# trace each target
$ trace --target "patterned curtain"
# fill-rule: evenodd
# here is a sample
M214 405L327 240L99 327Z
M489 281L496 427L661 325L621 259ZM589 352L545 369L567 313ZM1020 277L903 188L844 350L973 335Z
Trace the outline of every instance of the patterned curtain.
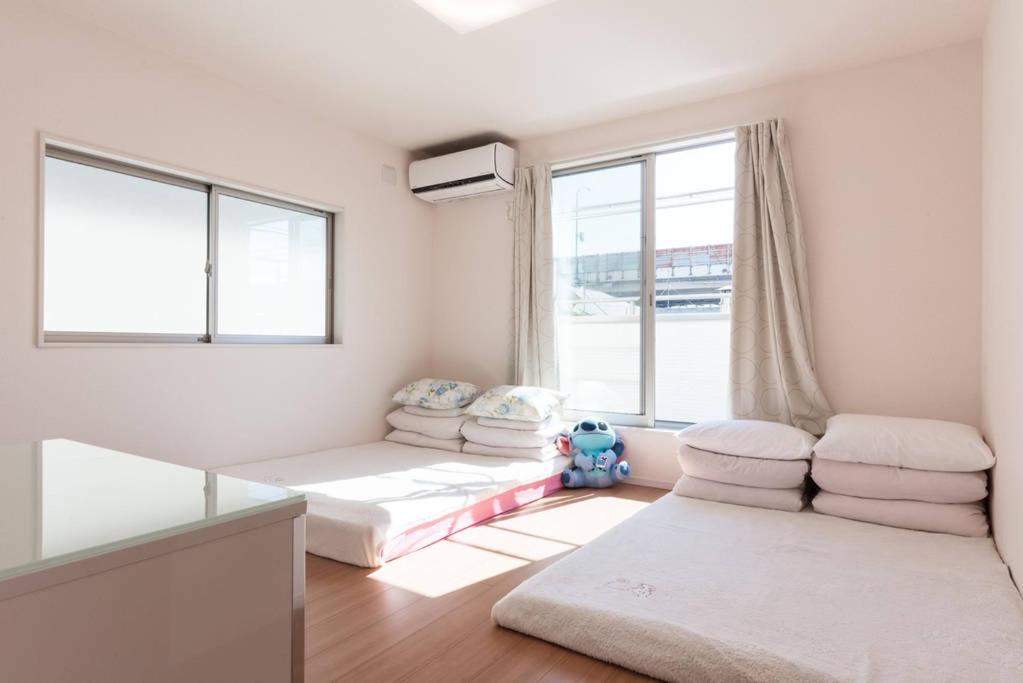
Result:
M814 352L802 226L796 199L792 167L784 124L781 120L772 120L737 128L733 291L731 321L730 405L733 418L760 419L790 424L812 433L821 435L832 410L818 383L814 366Z
M516 383L557 389L559 384L554 306L554 273L551 204L551 173L549 165L538 165L533 167L516 169L515 176L514 233L514 370Z

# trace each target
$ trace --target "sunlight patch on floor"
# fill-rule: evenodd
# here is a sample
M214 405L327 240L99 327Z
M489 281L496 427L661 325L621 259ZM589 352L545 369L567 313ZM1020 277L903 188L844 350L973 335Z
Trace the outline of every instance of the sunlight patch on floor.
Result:
M576 549L576 545L539 537L493 526L475 526L454 535L451 540L457 543L516 557L526 560L535 561L547 558Z
M557 494L494 519L487 523L465 529L444 540L394 560L370 574L369 578L428 597L438 597L490 579L532 563L567 553L588 542L620 523L649 504L645 501L605 494L582 493L570 496Z
M557 542L582 546L647 506L648 502L606 495L588 498L563 505L494 521L490 526Z
M437 597L466 587L529 564L531 560L445 540L414 552L392 561L370 574L369 578L429 597Z

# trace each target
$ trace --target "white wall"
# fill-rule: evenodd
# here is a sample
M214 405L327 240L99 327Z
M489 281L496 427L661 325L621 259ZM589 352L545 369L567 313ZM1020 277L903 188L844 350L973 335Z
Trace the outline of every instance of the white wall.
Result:
M431 245L435 210L407 193L405 152L340 128L325 119L217 79L137 45L51 17L0 9L0 372L0 443L50 436L66 436L184 464L207 467L380 439L391 392L410 377L428 374L430 357ZM36 348L36 328L38 132L44 131L142 158L346 209L337 253L341 282L336 304L344 345L325 347ZM380 183L382 163L400 169L397 187Z
M860 68L837 72L520 143L522 164L566 159L690 135L772 117L785 117L790 130L797 185L805 225L818 365L823 387L836 410L939 418L978 424L980 415L980 48L975 42ZM442 206L434 249L438 294L434 307L433 371L489 384L510 379L511 225L504 214L507 197ZM668 482L677 476L670 434L642 434L629 450L638 478Z
M329 121L195 70L145 48L58 19L30 14L4 16L0 26L0 277L0 443L62 435L177 462L207 467L378 439L391 390L409 378L428 374L457 376L488 386L511 379L511 226L506 217L507 196L456 203L434 210L404 191L405 152L337 127ZM522 162L551 161L688 135L779 115L790 123L799 192L806 224L819 365L823 385L838 410L925 416L979 422L979 212L980 70L978 45L966 44L872 66L834 73L520 143ZM278 348L36 348L37 139L41 130L143 158L346 208L338 261L343 275L337 303L343 346ZM670 433L630 431L630 456L640 480L668 483L678 476ZM398 187L380 184L380 164L399 168Z
M1023 4L1015 0L995 0L984 39L983 120L983 419L985 436L999 459L993 474L991 511L994 536L1003 557L1012 570L1018 584L1023 578L1023 421L1020 414L1023 407L1023 258L1023 41Z
M493 386L511 381L513 361L512 351L513 317L512 305L513 279L512 269L513 231L507 208L512 199L511 192L493 196L438 205L438 221L433 248L433 259L435 264L432 336L435 346L431 366L435 376L459 378L484 386Z

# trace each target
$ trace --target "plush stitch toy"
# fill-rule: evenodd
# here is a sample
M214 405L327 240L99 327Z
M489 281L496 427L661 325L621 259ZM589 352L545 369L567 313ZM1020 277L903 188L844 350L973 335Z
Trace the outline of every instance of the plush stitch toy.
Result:
M628 463L621 459L625 446L613 429L606 421L593 418L586 418L576 424L568 436L567 444L559 437L559 448L564 451L570 445L573 456L573 465L565 470L562 475L563 485L568 488L587 487L603 488L608 487L630 475L631 469Z

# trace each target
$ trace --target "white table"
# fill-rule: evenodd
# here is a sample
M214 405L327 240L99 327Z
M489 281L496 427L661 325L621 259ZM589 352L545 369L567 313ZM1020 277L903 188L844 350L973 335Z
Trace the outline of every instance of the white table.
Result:
M304 635L304 496L286 489L212 473L61 439L0 447L0 681L299 681L303 679Z

